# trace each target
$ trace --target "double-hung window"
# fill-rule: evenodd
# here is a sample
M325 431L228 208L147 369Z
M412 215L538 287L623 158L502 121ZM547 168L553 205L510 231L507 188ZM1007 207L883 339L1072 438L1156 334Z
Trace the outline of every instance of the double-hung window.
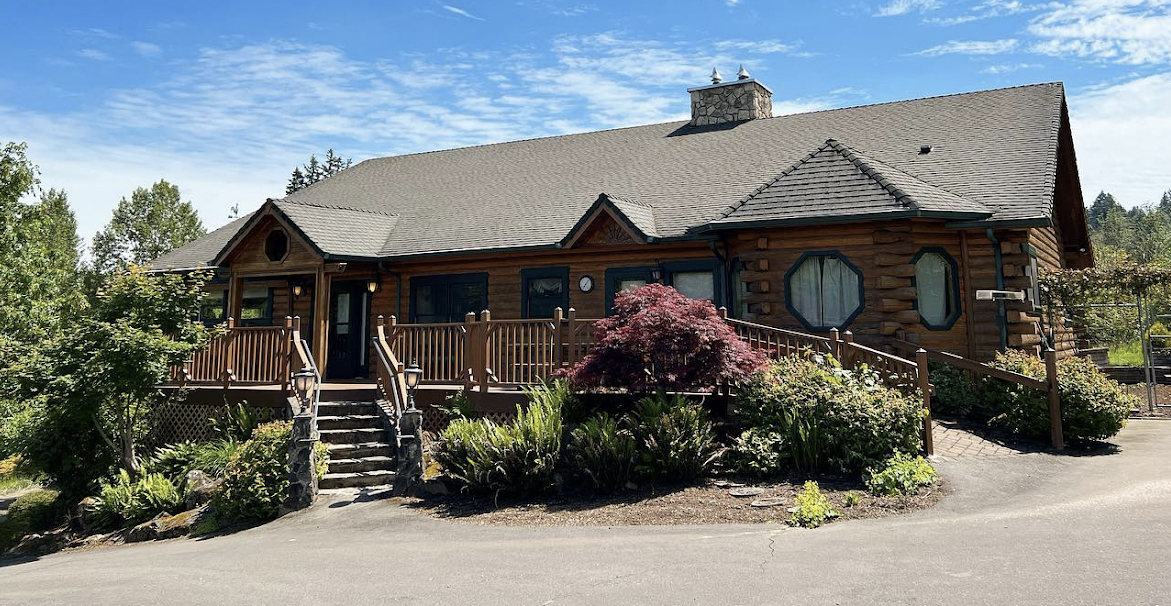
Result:
M560 307L564 313L568 310L569 272L568 267L528 269L521 270L522 286L522 317L527 318L553 318L555 308Z

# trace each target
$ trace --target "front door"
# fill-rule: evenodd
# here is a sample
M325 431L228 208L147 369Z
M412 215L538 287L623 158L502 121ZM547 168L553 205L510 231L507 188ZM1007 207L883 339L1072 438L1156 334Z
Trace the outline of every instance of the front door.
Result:
M365 287L366 283L359 281L341 281L331 284L328 347L327 375L329 379L350 379L366 376L366 336L367 300Z

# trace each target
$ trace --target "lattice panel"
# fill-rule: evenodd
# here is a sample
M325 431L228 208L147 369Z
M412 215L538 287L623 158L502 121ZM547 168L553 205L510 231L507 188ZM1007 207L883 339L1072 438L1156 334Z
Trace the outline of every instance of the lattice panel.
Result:
M205 442L216 438L210 422L210 418L222 416L226 410L226 405L198 404L179 402L157 406L153 412L149 442L154 446L158 446L183 441ZM252 407L258 414L263 423L280 417L279 410L271 407Z
M422 409L423 415L423 430L438 434L444 430L448 424L448 420L446 415L435 408L427 407ZM488 419L498 424L508 423L515 420L516 416L515 411L492 411L484 414L484 418Z

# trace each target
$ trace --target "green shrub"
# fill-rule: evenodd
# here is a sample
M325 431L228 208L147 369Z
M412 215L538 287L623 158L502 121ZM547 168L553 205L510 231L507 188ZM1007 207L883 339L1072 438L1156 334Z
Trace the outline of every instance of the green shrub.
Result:
M806 481L803 489L797 496L794 503L795 510L790 514L789 523L793 525L808 528L816 528L830 518L838 515L825 495L821 493L816 481Z
M18 543L26 534L42 532L51 529L64 519L64 505L59 492L54 490L36 490L25 494L18 498L10 505L7 519L0 523L0 553Z
M120 470L111 482L102 484L96 516L101 525L113 527L134 525L150 519L161 513L176 513L183 505L183 496L172 481L161 473L144 473L137 480L133 480L125 470Z
M660 394L639 400L627 421L638 441L640 461L636 469L640 474L669 482L686 482L699 477L709 469L720 456L721 451L706 411L702 406L688 402L686 398L680 395L669 397Z
M936 475L936 469L921 456L913 456L897 453L886 462L882 468L875 470L870 470L866 485L872 493L878 496L900 496L913 494L918 491L919 487L929 485L934 482Z
M783 440L782 453L800 470L826 469L850 473L859 472L884 460L899 451L918 451L921 445L922 409L918 397L907 395L885 386L874 372L864 368L854 371L843 370L832 357L824 359L790 356L778 360L741 387L736 398L737 410L748 426L779 434Z
M446 397L443 405L433 405L433 408L444 414L449 421L459 419L474 419L481 418L483 415L473 407L467 390L462 390L447 396Z
M933 412L941 415L959 417L965 417L972 414L982 403L978 382L973 380L969 374L958 368L947 364L929 361L929 379L935 390L931 403Z
M620 428L617 420L604 412L595 417L589 418L572 431L568 449L571 457L578 468L589 477L597 492L610 493L624 487L629 480L633 471L637 454L635 437L629 430Z
M184 441L163 446L158 448L148 457L144 457L141 463L141 468L144 473L160 473L178 485L183 481L188 471L194 468L192 463L199 451L200 445L190 441Z
M197 469L215 477L223 477L230 462L241 446L238 441L227 439L222 439L211 442L199 444L195 450L188 471Z
M560 413L563 424L576 424L584 420L590 412L585 406L583 401L573 390L566 379L558 379L550 382L546 382L531 388L525 388L525 394L530 402L540 402L547 406L556 408Z
M1165 336L1170 334L1165 324L1161 320L1152 325L1147 333L1150 340L1151 347L1157 349L1165 349L1169 347L1169 339Z
M735 441L732 448L732 457L735 468L742 473L761 477L774 475L781 471L787 459L784 436L778 432L759 427L749 427Z
M1064 439L1073 441L1105 439L1116 435L1125 425L1130 410L1138 405L1138 398L1125 393L1120 385L1106 376L1088 358L1071 357L1058 361L1057 367ZM1021 434L1037 438L1046 438L1050 432L1050 420L1047 396L1043 390L1023 386L998 379L989 379L985 383L984 389L986 400L998 413L993 421ZM1015 350L996 354L990 366L1045 380L1044 361L1031 354Z
M527 408L518 406L516 420L508 424L498 425L487 419L455 419L443 430L432 454L450 476L462 482L471 491L527 495L544 490L551 485L554 468L561 453L562 422L559 401L544 388L529 390L531 400Z
M316 478L319 480L325 476L328 472L330 459L330 453L328 445L323 442L319 441L314 444L313 454L314 458L314 467Z
M30 486L34 483L32 473L27 467L19 455L14 455L0 461L0 495L21 490Z
M229 462L223 476L224 481L212 502L217 511L223 515L235 519L268 519L276 516L286 496L289 483L288 451L292 427L291 422L274 422L261 425L253 432L252 438L240 445Z
M255 430L262 422L262 415L259 409L251 407L245 401L232 406L228 406L222 414L209 420L213 431L220 439L238 442L249 439Z
M41 489L29 492L17 498L9 507L8 518L27 532L41 532L52 528L63 520L65 511L58 491L49 489Z
M844 503L845 507L854 507L860 504L860 496L856 493L851 491L844 494Z

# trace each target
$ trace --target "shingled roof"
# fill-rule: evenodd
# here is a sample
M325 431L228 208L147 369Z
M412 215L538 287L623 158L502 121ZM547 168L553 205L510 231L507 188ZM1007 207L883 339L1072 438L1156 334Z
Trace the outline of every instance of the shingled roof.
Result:
M866 215L911 211L979 223L1047 224L1051 218L1064 92L1059 82L745 121L716 127L694 127L675 122L367 160L273 204L328 257L389 259L433 254L559 246L604 192L620 192L609 197L637 229L657 241L704 237L703 232L745 222L830 222ZM238 221L155 261L155 267L185 267L211 262L234 234L222 234Z

